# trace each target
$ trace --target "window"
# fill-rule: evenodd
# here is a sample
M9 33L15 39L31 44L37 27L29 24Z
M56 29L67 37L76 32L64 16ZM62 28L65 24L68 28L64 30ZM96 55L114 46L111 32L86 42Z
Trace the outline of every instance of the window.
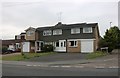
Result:
M87 28L83 28L83 33L92 33L92 27L85 27Z
M72 28L71 30L71 34L76 34L80 33L80 28Z
M52 31L50 30L46 30L44 31L43 32L43 36L48 36L52 35Z
M63 47L63 42L61 42L61 47Z
M21 39L25 39L25 36L21 36Z
M20 43L16 43L16 49L20 48Z
M16 39L21 39L21 36L19 35L15 36L18 38Z
M62 33L62 29L57 29L53 30L53 35L61 35Z
M34 31L27 31L27 36L29 36L33 35Z
M56 47L59 47L59 42L56 42Z
M72 47L77 47L77 41L69 41L69 46Z
M64 40L64 47L66 47L66 42Z
M36 42L37 44L36 48L37 46L37 50L40 50L40 42Z

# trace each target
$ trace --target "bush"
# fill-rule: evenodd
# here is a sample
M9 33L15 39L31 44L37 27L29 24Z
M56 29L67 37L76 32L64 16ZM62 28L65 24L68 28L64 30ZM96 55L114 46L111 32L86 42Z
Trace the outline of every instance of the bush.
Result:
M8 48L7 50L7 47L2 47L2 53L5 54L3 53L7 52Z
M104 56L108 55L107 54L107 52L96 51L96 52L91 53L86 55L87 60L88 59L92 59Z
M52 52L54 49L53 45L44 45L42 49L43 49L44 52Z

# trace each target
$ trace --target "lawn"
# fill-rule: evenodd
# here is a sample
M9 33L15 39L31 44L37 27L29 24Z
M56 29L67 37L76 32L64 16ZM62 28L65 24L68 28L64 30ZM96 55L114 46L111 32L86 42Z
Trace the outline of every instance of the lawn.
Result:
M55 52L47 52L43 53L24 53L23 57L20 53L20 55L16 55L6 56L2 57L2 60L13 61L20 61L32 58L37 57L48 55L53 54L55 54Z
M105 56L109 54L106 52L97 51L86 55L86 59L92 59Z
M0 55L0 60L2 60L2 55Z

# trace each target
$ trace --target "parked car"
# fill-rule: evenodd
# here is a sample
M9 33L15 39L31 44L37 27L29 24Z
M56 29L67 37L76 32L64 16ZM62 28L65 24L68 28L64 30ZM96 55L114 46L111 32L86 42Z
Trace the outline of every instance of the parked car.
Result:
M6 47L2 47L2 54L7 54L15 52L12 50L10 50Z
M3 49L2 54L9 54L14 52L11 50L4 50Z

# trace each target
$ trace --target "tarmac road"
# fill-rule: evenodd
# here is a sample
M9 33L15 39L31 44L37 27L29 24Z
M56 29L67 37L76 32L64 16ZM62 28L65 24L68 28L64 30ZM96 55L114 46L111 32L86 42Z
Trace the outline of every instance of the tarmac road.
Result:
M84 54L79 54L81 55L75 54L54 54L56 55L45 56L31 59L24 61L3 61L2 64L2 75L5 76L118 76L118 55L116 54L110 55L103 57L95 59L89 60L84 59Z
M116 68L85 68L65 67L66 66L62 67L47 67L31 66L17 65L7 64L3 64L3 70L2 75L5 76L118 76L118 69Z

